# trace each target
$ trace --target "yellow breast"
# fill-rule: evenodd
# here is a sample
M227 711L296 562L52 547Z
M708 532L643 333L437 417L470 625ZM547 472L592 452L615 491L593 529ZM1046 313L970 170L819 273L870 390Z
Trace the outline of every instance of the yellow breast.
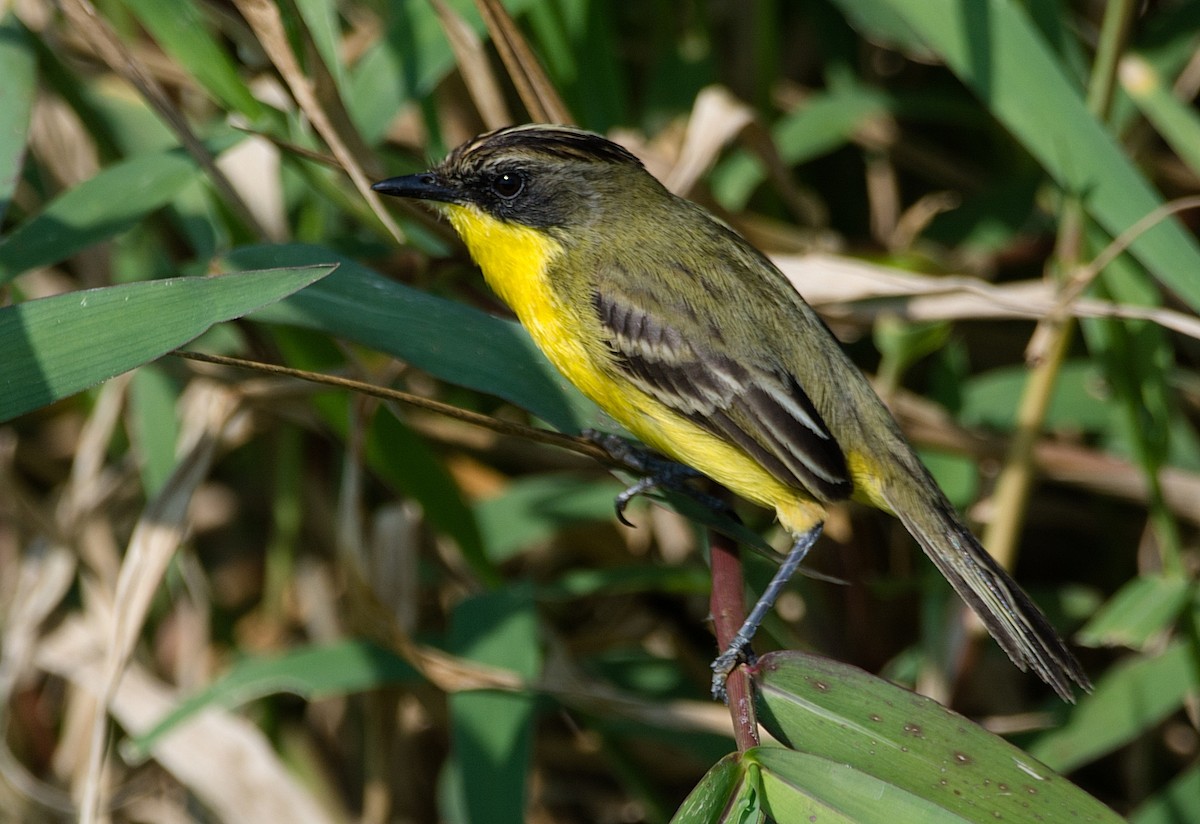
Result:
M607 408L602 376L598 375L596 361L600 341L587 341L579 334L582 328L581 307L572 306L561 297L562 291L550 282L548 274L552 264L564 254L563 246L549 233L525 226L500 221L474 206L453 204L443 207L451 223L462 238L491 288L513 310L536 344L565 376L582 391L602 406Z

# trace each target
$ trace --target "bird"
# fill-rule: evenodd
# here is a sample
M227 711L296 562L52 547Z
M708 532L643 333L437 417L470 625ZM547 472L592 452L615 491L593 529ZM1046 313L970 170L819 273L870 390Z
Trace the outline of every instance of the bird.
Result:
M910 446L891 414L825 324L770 259L708 210L667 190L629 150L597 134L568 125L528 124L501 128L466 141L428 171L386 179L371 187L381 194L424 201L449 221L494 292L509 306L532 339L563 376L649 448L709 478L749 501L772 510L794 541L781 566L728 647L713 661L713 697L723 698L725 679L736 665L752 656L751 641L759 624L820 535L829 505L852 499L895 515L1019 669L1032 671L1066 701L1074 701L1074 687L1091 689L1087 675L1047 618L976 539Z

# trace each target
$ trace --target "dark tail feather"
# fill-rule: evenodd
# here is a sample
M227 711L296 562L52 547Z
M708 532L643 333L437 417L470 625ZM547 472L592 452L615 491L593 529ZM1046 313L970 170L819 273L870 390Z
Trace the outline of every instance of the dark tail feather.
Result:
M960 521L956 513L929 477L933 495L925 484L917 482L906 488L895 486L882 491L890 506L951 585L982 620L990 633L1016 665L1023 671L1031 669L1066 701L1074 703L1072 682L1088 691L1092 685L1080 665L1046 617Z

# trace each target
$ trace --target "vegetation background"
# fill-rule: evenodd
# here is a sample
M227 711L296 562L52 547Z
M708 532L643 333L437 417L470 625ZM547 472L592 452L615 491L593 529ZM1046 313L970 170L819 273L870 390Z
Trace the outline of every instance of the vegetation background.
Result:
M16 0L0 24L0 426L0 697L4 724L0 816L6 820L227 821L664 821L732 742L727 711L706 701L710 638L703 531L669 509L643 503L630 510L636 530L616 524L610 503L621 484L575 445L537 442L520 425L548 423L568 433L604 420L550 374L486 289L446 226L367 193L369 181L424 168L466 137L544 109L627 143L672 187L716 210L781 263L876 382L950 495L1063 631L1073 635L1098 688L1072 708L1014 669L971 620L894 520L850 506L836 510L810 565L826 577L798 580L759 637L761 646L810 649L918 689L997 730L1138 824L1200 821L1200 610L1196 582L1200 488L1197 197L1200 193L1200 3L952 0L630 3L607 0L516 0L504 4L516 25L465 0L179 0ZM485 416L493 426L291 377L161 355L198 337L190 348L354 379ZM281 301L329 271L293 268L259 277L162 279L335 262L339 271ZM162 739L145 736L186 698L187 722ZM742 508L745 523L779 545L768 514ZM746 572L756 592L773 567L751 555Z

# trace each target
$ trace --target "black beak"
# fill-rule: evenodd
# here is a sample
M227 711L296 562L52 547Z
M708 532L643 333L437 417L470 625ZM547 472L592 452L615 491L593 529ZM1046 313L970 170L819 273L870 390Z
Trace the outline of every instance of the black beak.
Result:
M384 195L415 199L422 199L443 202L461 202L461 195L452 188L444 184L437 174L430 171L411 175L390 178L373 184L371 189Z

